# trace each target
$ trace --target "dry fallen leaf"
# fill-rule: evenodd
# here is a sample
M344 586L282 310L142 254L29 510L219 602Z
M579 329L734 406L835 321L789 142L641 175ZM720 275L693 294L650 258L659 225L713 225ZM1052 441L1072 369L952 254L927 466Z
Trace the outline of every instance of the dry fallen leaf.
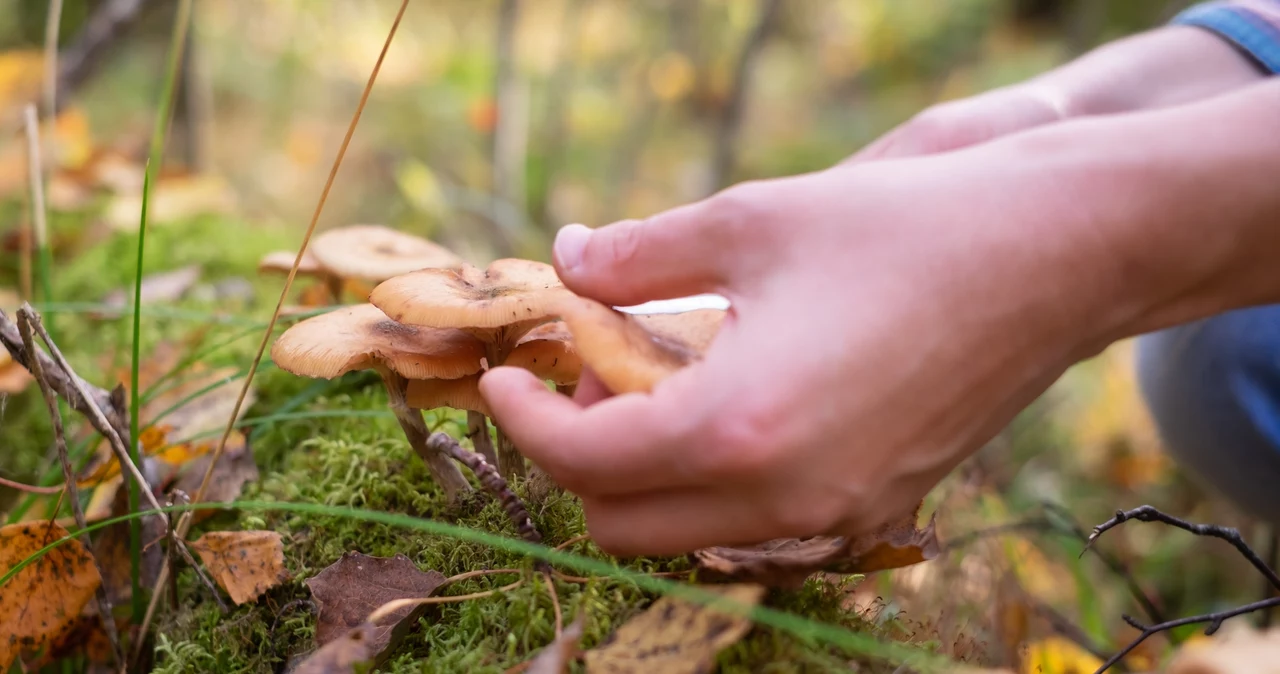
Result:
M52 550L19 572L0 588L0 636L0 661L0 671L8 671L15 659L31 654L57 641L74 627L77 618L94 595L102 580L89 553L78 540L71 540ZM0 574L6 572L24 559L51 542L67 535L68 531L60 526L42 520L8 525L0 529Z
M363 624L372 612L387 602L399 599L429 597L446 579L437 571L422 571L408 558L402 555L389 558L374 557L351 551L306 582L316 603L318 612L316 643L322 646L342 637L351 630ZM425 610L427 606L409 606L390 614L379 623L368 642L374 658L380 657Z
M924 529L916 529L919 507L910 516L889 524L874 533L852 539L822 536L802 539L778 539L750 547L733 547L721 546L702 549L693 553L693 558L704 574L712 577L759 583L773 587L794 588L800 586L809 575L821 571L844 574L863 573L903 567L932 559L938 554L939 546L933 518Z
M173 270L145 276L142 280L141 299L143 305L158 302L171 302L182 298L200 278L201 267L192 265ZM131 305L134 292L133 286L112 290L103 298L102 303L111 309L93 314L97 318L106 318L120 315L120 311Z
M259 474L254 457L245 436L238 431L233 431L229 437L223 453L215 466L208 488L199 503L224 503L234 501L240 495L245 484L258 478ZM212 455L206 451L185 464L168 492L183 491L189 498L194 499L202 481ZM193 512L194 521L201 521L216 515L216 510L198 510Z
M6 351L0 350L0 394L15 394L20 393L28 387L34 380L27 370L11 358L10 354Z
M1168 674L1280 674L1280 627L1261 632L1250 628L1237 628L1218 635L1214 638L1183 646L1182 650L1175 656L1168 669Z
M753 625L748 618L700 604L691 603L672 597L662 597L643 613L624 624L602 644L584 654L588 674L621 674L659 672L666 674L700 674L711 671L716 655L746 635ZM736 584L720 586L704 586L706 590L718 593L736 603L751 606L758 604L766 593L763 586L748 584Z
M291 674L354 674L355 666L372 660L377 653L373 650L379 629L371 624L362 623L319 648L291 670Z
M237 605L255 600L265 592L288 578L284 563L282 539L279 533L267 531L222 531L206 533L189 544L199 555L210 575L228 594Z
M530 662L529 667L524 670L524 674L563 674L568 672L569 663L578 656L580 643L584 630L584 621L580 615L573 623L569 625L559 637Z

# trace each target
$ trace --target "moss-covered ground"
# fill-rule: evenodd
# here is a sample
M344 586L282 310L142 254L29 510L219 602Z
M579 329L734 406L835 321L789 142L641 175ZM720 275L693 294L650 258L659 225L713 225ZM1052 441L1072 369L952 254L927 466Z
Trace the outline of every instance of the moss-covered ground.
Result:
M247 486L241 498L327 504L435 518L508 536L515 532L495 501L482 499L464 507L449 507L386 409L385 396L377 379L357 372L331 383L300 379L272 367L267 360L255 381L259 397L245 418L261 418L289 411L293 416L250 426L248 435L261 478ZM207 529L268 529L282 533L290 580L255 602L223 612L189 569L179 575L181 604L162 613L155 628L155 672L284 672L312 649L316 620L305 581L351 550L377 556L405 555L422 569L434 569L448 576L478 569L532 568L529 560L495 548L366 522L288 513L225 513L200 524L192 537ZM179 343L201 334L205 365L248 365L282 284L281 277L255 278L255 262L264 251L297 245L292 236L221 217L162 226L149 233L145 269L150 273L195 263L204 267L203 284L240 276L253 282L254 296L238 301L192 299L143 310L142 360L161 342ZM435 606L393 652L382 672L501 672L525 660L554 639L554 611L547 588L535 573L516 590L476 600ZM86 378L106 386L116 383L109 374L129 364L127 320L93 320L81 304L98 302L104 289L130 284L137 241L134 234L115 233L83 251L59 254L54 281L57 300L75 305L48 312L64 351ZM724 672L846 671L857 653L843 653L759 626L719 659ZM656 598L623 581L602 577L583 583L557 581L555 589L567 621L586 615L585 646L594 645ZM0 440L8 450L0 456L3 474L34 482L47 467L48 421L34 388L6 400ZM771 593L767 604L819 621L884 635L891 626L870 624L845 606L853 578L839 585L812 580L800 591ZM526 485L518 485L547 544L556 545L586 532L581 510L574 496L553 489L531 494ZM687 559L633 559L618 563L641 572L688 570ZM509 576L488 576L451 585L446 594L480 592L511 582ZM428 413L428 423L457 435L462 428L462 414L446 410ZM70 236L82 236L87 220L61 221ZM573 547L575 552L607 559L587 541ZM8 510L18 499L9 492L0 503Z

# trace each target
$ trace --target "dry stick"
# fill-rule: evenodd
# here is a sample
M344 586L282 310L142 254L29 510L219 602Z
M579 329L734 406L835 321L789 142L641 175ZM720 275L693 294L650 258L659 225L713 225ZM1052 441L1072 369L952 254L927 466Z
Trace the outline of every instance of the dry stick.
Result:
M6 487L27 493L49 495L58 494L62 492L64 488L62 485L45 487L30 485L10 480L0 477L0 486Z
M216 446L199 488L192 500L198 503L203 499L218 461L223 454L272 333L279 318L308 245L314 232L344 156L396 31L407 8L409 0L401 0L401 4L365 87L345 136L341 144L301 244L293 265L287 276L278 301L244 381L227 424ZM142 644L157 605L157 594L153 589L152 600L139 632L138 643ZM190 525L192 511L187 511L179 521L176 534L178 538L184 537ZM171 570L166 562L162 567L156 583L156 588L163 587Z
M572 538L562 543L554 548L557 551L561 551L575 544L586 540L590 540L590 534L583 534Z
M1110 571L1124 581L1129 592L1141 606L1153 623L1165 622L1163 613L1141 587L1126 565L1116 557L1097 548L1093 548L1094 553ZM1048 512L1054 513L1067 524L1061 528L1087 544L1081 555L1088 550L1089 537L1068 510L1055 503L1044 501L1041 505Z
M70 502L77 527L83 530L87 525L72 467L69 460L61 414L53 391L46 379L38 359L33 359L31 373L39 387L52 423L55 444L64 477L67 496ZM113 609L105 582L98 584L96 595L99 615L103 629L111 645L114 657L121 671L126 671L126 663L116 627ZM24 345L29 353L35 351L31 322L27 313L18 312L19 329ZM96 557L90 555L100 578L107 578Z
M153 508L158 511L156 515L168 528L168 520L145 477L129 456L126 444L117 430L108 421L98 403L83 386L83 380L71 373L68 378L82 399L86 401L90 418L94 423L94 427L104 429L110 446L115 453L122 467L127 467L128 473L135 481ZM25 302L19 310L19 315L30 321L32 328L45 344L55 364L66 373L74 372L43 326L39 315Z
M1268 545L1266 559L1268 566L1274 569L1280 566L1280 527L1273 525L1266 525ZM1264 630L1270 627L1272 622L1272 614L1268 610L1261 613L1259 624L1259 628ZM1277 595L1276 589L1268 582L1263 585L1261 592L1262 599L1266 599Z
M376 624L388 615L406 607L435 604L454 603L489 597L497 594L504 593L517 588L524 583L524 578L513 583L496 589L463 595L446 597L432 597L413 599L400 599L391 601L383 605L370 614L366 622Z
M1113 518L1095 527L1086 544L1086 551L1100 535L1124 522L1132 519L1145 522L1158 522L1184 530L1199 536L1219 538L1231 544L1266 578L1273 588L1280 590L1280 576L1258 556L1244 540L1236 529L1215 525L1191 523L1164 513L1148 504L1128 511L1118 510Z
M535 543L541 543L542 538L532 521L526 508L518 496L492 465L488 464L481 455L462 449L457 440L443 432L435 432L428 439L426 443L436 451L449 455L472 470L484 488L498 498L503 508L523 539Z
M557 593L552 576L549 572L544 571L543 575L546 582L553 608L554 613L555 631L555 638L560 638L563 632L563 621L562 612Z
M52 121L56 115L56 98L58 82L58 40L60 29L60 22L62 14L63 0L51 0L47 16L46 25L44 51L44 70L43 81L45 113L47 119Z
M1148 638L1156 634L1187 625L1203 623L1210 623L1204 632L1207 637L1217 632L1225 620L1253 612L1280 606L1280 596L1224 611L1187 617L1149 626L1144 625L1128 615L1122 616L1127 624L1141 631L1140 635L1133 640L1120 651L1104 662L1094 674L1102 674L1115 665Z

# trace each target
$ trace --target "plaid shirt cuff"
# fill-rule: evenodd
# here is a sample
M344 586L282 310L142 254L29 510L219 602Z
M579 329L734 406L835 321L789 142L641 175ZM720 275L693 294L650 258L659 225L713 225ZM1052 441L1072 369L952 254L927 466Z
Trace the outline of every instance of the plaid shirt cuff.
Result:
M1171 23L1175 24L1195 26L1211 31L1232 43L1268 71L1273 74L1280 74L1280 0L1238 0L1209 2L1192 7L1175 16Z

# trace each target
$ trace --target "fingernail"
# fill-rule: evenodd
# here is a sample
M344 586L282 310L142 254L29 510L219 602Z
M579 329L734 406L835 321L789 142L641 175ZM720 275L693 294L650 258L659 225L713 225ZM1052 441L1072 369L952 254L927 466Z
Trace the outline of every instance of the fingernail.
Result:
M553 252L556 264L561 270L571 271L580 266L586 244L591 235L591 230L583 225L579 224L571 224L563 227L558 232L555 240Z

